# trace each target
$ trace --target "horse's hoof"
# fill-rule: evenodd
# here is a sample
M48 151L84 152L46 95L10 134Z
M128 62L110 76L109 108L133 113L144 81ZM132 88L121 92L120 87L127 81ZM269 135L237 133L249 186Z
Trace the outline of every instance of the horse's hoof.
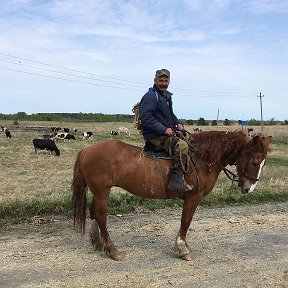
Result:
M119 253L114 253L110 255L113 260L118 261L122 261L126 258L125 257L123 254Z
M189 253L187 254L186 254L180 257L184 260L187 261L191 261L193 259L191 254Z

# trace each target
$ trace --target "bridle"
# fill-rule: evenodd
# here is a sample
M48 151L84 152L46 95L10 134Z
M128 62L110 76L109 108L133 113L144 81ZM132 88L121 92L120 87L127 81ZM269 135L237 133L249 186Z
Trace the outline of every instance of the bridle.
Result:
M253 157L253 152L251 151L247 151L249 152L242 152L242 153L236 160L233 165L237 166L237 163L241 157L249 157L249 160L248 160L244 169L242 173L238 173L236 174L225 167L221 167L226 176L232 181L232 185L234 181L237 182L241 181L240 178L244 178L243 177L255 182L259 181L259 178L254 178L249 176L245 174L247 169L250 162Z

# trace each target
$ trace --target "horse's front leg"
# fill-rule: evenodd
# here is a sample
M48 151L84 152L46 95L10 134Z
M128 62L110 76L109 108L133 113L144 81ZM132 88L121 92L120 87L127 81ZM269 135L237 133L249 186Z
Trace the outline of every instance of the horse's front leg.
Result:
M190 194L187 192L184 197L184 201L182 213L181 224L179 231L177 235L175 245L175 249L180 257L185 260L190 261L192 260L192 256L190 250L188 249L188 245L186 240L187 232L190 226L193 216L198 205L201 199L201 197L200 193L196 193Z

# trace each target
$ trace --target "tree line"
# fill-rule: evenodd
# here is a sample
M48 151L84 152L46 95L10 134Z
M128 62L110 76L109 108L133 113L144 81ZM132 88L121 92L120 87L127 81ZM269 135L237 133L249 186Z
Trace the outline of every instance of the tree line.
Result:
M125 122L132 123L135 115L123 114L114 114L92 113L81 113L83 112L75 113L42 113L28 114L24 112L18 112L14 114L4 114L0 113L0 120L11 120L15 126L17 122L22 121L36 121L77 122L81 121L86 122ZM196 119L181 119L182 123L187 125L208 126L212 126L223 125L228 126L236 124L242 125L242 120L231 120L227 119L221 120L206 120L202 117ZM281 121L277 121L273 118L262 123L265 125L288 125L288 120ZM251 119L245 122L250 126L261 126L261 120Z

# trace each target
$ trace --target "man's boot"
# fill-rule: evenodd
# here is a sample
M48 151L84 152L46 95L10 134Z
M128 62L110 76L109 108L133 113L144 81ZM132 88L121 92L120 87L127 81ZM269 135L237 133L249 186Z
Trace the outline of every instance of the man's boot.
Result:
M174 169L172 168L169 173L169 178L168 189L171 190L176 190L182 193L189 191L193 189L194 188L189 185L188 185L184 179L183 175L183 171L180 169Z

